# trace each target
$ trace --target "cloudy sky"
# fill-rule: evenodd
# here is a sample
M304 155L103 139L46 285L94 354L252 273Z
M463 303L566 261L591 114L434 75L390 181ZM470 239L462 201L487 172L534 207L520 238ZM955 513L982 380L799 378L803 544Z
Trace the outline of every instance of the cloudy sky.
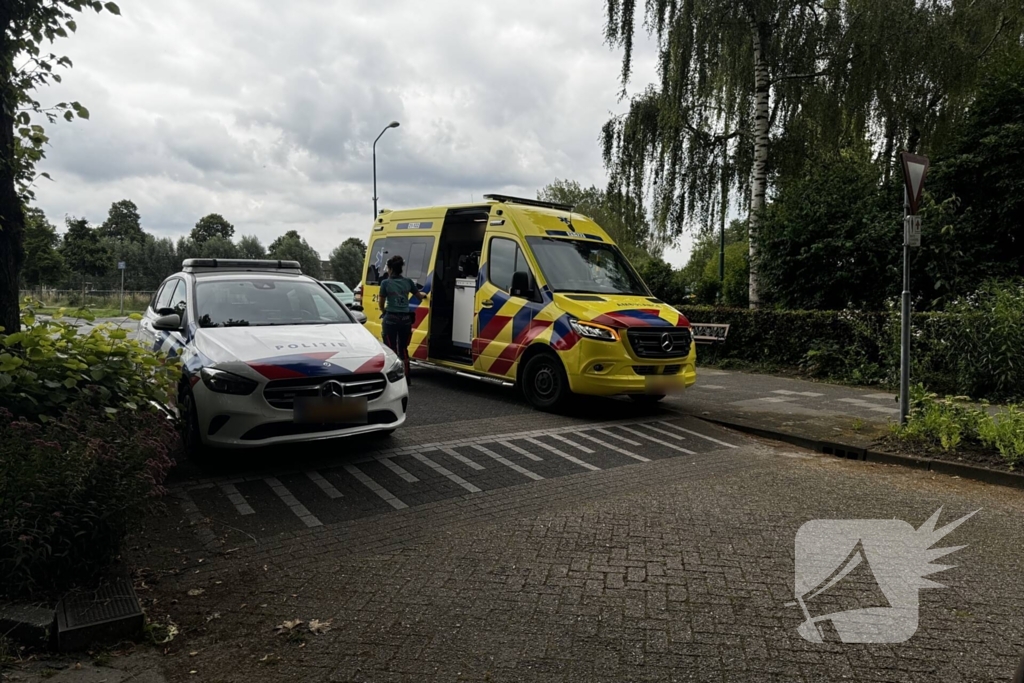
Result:
M626 109L618 97L621 54L603 43L604 0L290 0L281 3L268 0L121 0L122 16L84 14L77 34L57 46L76 64L60 84L40 93L45 101L78 100L90 109L91 120L57 124L50 129L52 147L42 167L55 182L39 181L38 204L62 230L66 213L101 223L111 202L128 197L138 205L145 229L162 236L182 236L205 213L219 212L236 226L236 234L255 234L266 244L287 229L297 229L324 257L350 235L365 238L372 215L371 141L391 119L402 123L378 142L378 189L382 209L479 200L484 193L501 192L534 198L538 189L558 177L603 186L606 181L598 143L600 128L610 115ZM642 40L633 91L654 78L653 50ZM678 266L684 259L685 245L665 255Z

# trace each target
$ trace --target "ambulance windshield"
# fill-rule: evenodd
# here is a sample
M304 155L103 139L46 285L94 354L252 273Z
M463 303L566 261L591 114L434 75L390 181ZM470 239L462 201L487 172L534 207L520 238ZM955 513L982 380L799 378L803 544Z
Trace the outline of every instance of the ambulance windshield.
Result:
M576 240L541 237L529 237L528 241L550 288L555 292L568 293L615 294L650 296L649 292L633 269L617 248L610 244L586 240Z

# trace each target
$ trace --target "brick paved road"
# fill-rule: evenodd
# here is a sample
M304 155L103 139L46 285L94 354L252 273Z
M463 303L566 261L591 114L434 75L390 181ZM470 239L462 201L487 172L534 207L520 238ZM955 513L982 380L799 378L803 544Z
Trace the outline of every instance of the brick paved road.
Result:
M757 442L674 413L643 413L622 402L589 402L567 417L532 413L507 392L464 394L444 376L420 380L413 390L447 402L460 421L431 424L436 406L425 406L423 418L386 442L356 442L332 453L295 451L276 461L270 455L212 472L185 471L174 484L188 514L172 504L167 517L153 520L132 553L148 581L142 595L153 618L170 618L183 628L163 659L170 680L237 681L818 681L1004 681L1024 651L1024 553L1024 503L1019 492L900 468L845 461ZM918 527L942 505L941 524L980 507L981 511L938 545L968 545L943 561L956 567L932 577L949 587L921 592L920 631L903 645L808 644L796 633L803 614L793 606L794 536L804 521L820 518L903 519ZM851 575L839 590L820 598L815 614L879 604L879 589L870 576ZM273 627L295 618L331 620L331 630L321 635L276 635Z

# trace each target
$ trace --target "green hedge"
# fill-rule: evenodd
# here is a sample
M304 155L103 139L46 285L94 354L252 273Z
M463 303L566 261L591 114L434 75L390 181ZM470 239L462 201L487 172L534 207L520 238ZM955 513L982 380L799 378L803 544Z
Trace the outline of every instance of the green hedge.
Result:
M729 335L725 344L699 347L698 355L702 362L716 364L731 361L765 367L797 369L810 376L863 384L898 384L900 322L898 312L754 310L685 305L676 306L692 322L730 324ZM938 393L1004 401L1024 397L1024 366L1019 359L1024 339L1024 318L1015 305L1006 306L1006 300L980 306L973 300L971 310L937 313L920 313L912 315L911 379Z

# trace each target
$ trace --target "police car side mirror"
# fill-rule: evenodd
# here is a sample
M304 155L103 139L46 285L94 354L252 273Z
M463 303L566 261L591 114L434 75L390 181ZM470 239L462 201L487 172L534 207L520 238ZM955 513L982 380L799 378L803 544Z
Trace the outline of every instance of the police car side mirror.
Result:
M352 313L357 323L361 324L365 324L368 318L362 311L358 310L353 310Z
M153 329L161 331L179 331L181 328L181 317L176 313L170 313L172 314L162 315L154 320L153 325Z

